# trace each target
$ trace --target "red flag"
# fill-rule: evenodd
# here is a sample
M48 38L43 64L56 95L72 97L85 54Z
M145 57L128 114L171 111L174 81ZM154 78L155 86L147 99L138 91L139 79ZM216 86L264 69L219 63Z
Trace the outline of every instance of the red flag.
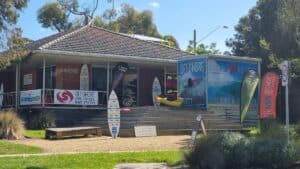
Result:
M263 78L261 87L260 102L260 119L269 118L276 118L276 101L278 92L279 80L279 75L274 72L267 72Z

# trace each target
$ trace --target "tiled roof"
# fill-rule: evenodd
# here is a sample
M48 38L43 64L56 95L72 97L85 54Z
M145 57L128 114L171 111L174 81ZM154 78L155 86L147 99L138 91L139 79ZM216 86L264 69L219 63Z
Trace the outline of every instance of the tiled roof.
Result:
M166 59L178 59L184 57L189 57L194 55L187 52L185 52L179 49L171 48L155 43L138 39L133 37L103 29L98 27L88 25L88 26L83 27L72 31L60 33L50 36L44 38L33 42L27 46L32 50L53 50L58 51L77 52L91 54L100 54L130 56Z

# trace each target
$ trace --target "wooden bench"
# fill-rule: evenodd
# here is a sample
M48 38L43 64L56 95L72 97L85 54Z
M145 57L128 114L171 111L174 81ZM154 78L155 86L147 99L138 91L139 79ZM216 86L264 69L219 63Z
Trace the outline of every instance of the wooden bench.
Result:
M47 128L46 131L45 135L46 139L61 139L67 137L84 136L93 135L100 136L102 135L100 127L72 127L68 128Z

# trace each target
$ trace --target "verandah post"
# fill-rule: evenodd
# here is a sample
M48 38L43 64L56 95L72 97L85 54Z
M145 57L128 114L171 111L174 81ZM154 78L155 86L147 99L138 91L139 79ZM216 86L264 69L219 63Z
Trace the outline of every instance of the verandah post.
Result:
M45 54L43 57L43 79L42 94L42 99L43 97L42 102L42 107L45 107L45 69L46 65Z

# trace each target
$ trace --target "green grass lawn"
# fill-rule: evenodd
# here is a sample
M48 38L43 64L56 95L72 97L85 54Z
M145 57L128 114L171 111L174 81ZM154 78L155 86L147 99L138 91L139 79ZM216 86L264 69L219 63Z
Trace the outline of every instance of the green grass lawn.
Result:
M0 155L7 154L27 154L40 153L41 151L41 149L36 147L24 145L11 143L3 140L0 140Z
M44 139L45 137L45 130L25 130L24 136L31 138L37 138Z
M161 152L139 152L117 153L104 153L88 154L58 155L44 156L22 157L10 157L0 158L0 168L3 169L111 169L119 163L145 162L165 162L171 165L179 164L182 158L180 151L163 151Z

